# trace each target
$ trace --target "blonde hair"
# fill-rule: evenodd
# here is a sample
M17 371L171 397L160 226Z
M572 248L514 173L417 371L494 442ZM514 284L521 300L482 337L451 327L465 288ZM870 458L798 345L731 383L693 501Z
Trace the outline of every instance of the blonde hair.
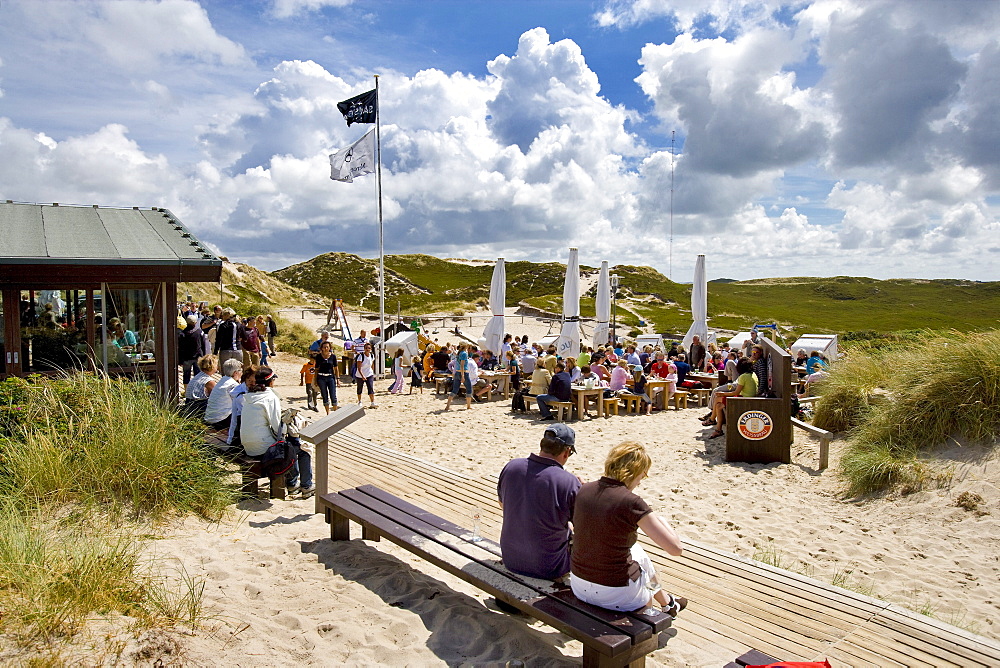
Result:
M625 441L612 448L605 462L604 473L606 477L617 479L628 487L631 487L633 483L648 472L651 466L651 459L642 445L634 441Z
M209 354L198 359L197 364L200 370L206 373L218 368L218 357L213 354Z

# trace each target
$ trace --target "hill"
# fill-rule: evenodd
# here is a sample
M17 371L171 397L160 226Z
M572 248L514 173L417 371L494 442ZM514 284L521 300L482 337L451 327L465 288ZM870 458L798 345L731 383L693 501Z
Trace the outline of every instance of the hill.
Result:
M756 323L779 323L787 338L804 332L849 334L863 338L873 333L934 329L939 330L979 331L993 328L1000 317L1000 283L956 280L876 279L840 276L829 278L801 277L711 281L708 285L709 327L726 331L744 330ZM268 274L248 265L227 263L224 268L222 302L326 307L332 298L342 298L353 309L378 310L377 261L345 253L328 253ZM386 311L411 316L433 313L463 313L487 307L493 261L444 259L426 255L410 254L386 256ZM618 320L631 329L645 321L648 330L680 336L690 324L690 285L675 283L651 267L619 265L611 269L620 277ZM565 265L555 262L539 263L516 261L507 263L507 307L524 305L556 314L561 312ZM585 292L580 302L583 317L594 317L597 268L581 266ZM218 302L219 290L210 284L180 284L179 295Z
M220 284L208 283L179 283L177 287L178 300L208 301L212 304L220 303L233 305L241 313L248 314L244 307L254 305L276 306L295 305L326 307L329 303L322 296L290 285L266 272L247 264L224 262Z

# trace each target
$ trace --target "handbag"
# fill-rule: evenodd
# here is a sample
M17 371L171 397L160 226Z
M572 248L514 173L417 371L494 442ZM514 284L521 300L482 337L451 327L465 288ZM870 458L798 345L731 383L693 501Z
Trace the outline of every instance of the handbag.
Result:
M273 478L283 475L289 471L295 463L296 459L296 455L293 446L286 441L282 440L274 443L260 456L260 471L261 475Z

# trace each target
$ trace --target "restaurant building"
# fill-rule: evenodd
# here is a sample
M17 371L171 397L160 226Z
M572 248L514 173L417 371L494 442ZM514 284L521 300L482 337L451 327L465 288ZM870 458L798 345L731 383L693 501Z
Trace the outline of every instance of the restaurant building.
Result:
M115 376L134 377L147 380L165 396L178 395L177 350L177 282L219 282L223 263L169 211L161 208L121 208L22 203L7 200L0 204L0 377L58 373L68 369L83 369Z

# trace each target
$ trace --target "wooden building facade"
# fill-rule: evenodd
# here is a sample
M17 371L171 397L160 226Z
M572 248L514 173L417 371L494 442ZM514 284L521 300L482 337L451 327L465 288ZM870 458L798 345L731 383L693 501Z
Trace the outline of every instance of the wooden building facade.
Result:
M167 209L91 207L7 202L0 202L0 377L58 373L68 369L85 369L111 375L145 378L165 396L178 395L177 352L177 282L219 282L223 263Z

